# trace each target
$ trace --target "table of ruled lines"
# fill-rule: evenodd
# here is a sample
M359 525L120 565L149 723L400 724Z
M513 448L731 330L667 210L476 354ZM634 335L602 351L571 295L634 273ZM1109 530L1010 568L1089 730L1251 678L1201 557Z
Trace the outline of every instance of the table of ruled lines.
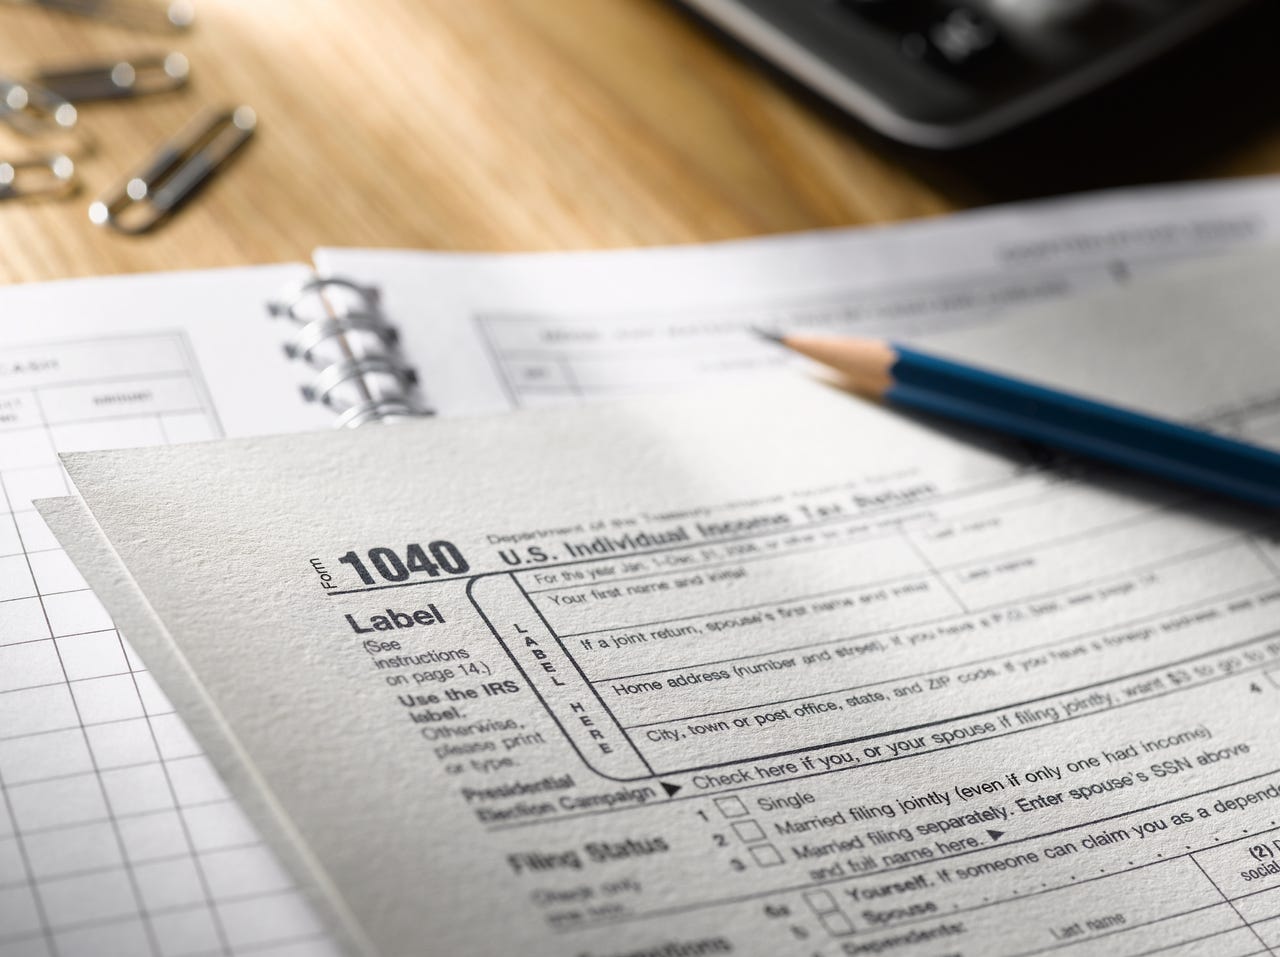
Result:
M69 493L57 451L151 445L214 438L222 431L185 336L175 332L29 346L0 353L0 957L193 957L206 954L293 957L337 954L310 909L247 820L186 728L32 507L32 499Z
M576 313L487 310L471 316L512 408L559 405L588 398L615 398L652 393L725 375L781 368L790 361L783 350L744 333L753 328L906 338L982 322L992 313L1009 306L1058 299L1082 289L1117 282L1118 263L1089 265L1047 273L981 274L823 293L809 297L692 308Z

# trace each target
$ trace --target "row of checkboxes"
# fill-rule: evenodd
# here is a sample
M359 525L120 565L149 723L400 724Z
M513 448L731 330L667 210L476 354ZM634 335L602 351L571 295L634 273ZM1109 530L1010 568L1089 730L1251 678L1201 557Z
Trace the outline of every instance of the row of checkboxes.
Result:
M763 867L779 866L785 861L777 847L767 842L767 835L759 823L749 818L750 811L736 795L714 799L718 809L725 818L734 819L748 818L734 821L731 826L739 839L748 845L748 851L757 865Z
M750 818L750 812L742 800L735 796L715 798L715 803L722 816L732 821L731 825L738 838L747 845L752 857L761 868L783 864L784 858L775 846L767 842L767 834L758 822ZM848 935L854 932L852 921L841 910L834 896L829 891L813 891L805 894L806 902L825 929L834 936Z
M835 898L830 892L823 890L806 892L804 895L806 902L824 928L833 935L839 936L853 933L854 929L852 922L843 912Z

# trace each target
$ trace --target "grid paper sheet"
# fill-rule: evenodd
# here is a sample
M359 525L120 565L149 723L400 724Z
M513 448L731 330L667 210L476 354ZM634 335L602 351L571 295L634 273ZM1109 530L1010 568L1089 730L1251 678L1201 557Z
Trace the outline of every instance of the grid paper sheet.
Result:
M260 957L326 957L337 953L287 875L244 816L166 699L32 508L32 499L69 493L56 452L93 448L139 446L217 438L223 432L185 336L173 331L5 350L4 363L23 364L23 388L0 388L0 957L195 957L199 955L256 955Z

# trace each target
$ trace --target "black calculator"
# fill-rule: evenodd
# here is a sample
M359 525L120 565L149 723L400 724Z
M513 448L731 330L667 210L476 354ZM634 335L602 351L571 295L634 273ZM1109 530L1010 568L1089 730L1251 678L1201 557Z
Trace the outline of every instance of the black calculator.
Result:
M1247 0L682 0L688 7L779 68L886 136L913 145L939 149L963 147L1001 133L1097 88L1170 51L1251 2Z

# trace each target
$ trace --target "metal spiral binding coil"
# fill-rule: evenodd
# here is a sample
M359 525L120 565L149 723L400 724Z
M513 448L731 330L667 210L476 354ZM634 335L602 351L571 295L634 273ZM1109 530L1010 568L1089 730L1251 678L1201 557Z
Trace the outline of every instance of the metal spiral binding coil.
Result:
M434 414L419 394L416 372L400 358L397 330L387 322L380 309L378 291L341 278L316 278L299 285L268 306L271 316L289 319L297 328L283 347L288 358L301 360L316 370L314 380L301 388L305 399L321 403L338 413L337 427L356 427L373 421L382 422Z

